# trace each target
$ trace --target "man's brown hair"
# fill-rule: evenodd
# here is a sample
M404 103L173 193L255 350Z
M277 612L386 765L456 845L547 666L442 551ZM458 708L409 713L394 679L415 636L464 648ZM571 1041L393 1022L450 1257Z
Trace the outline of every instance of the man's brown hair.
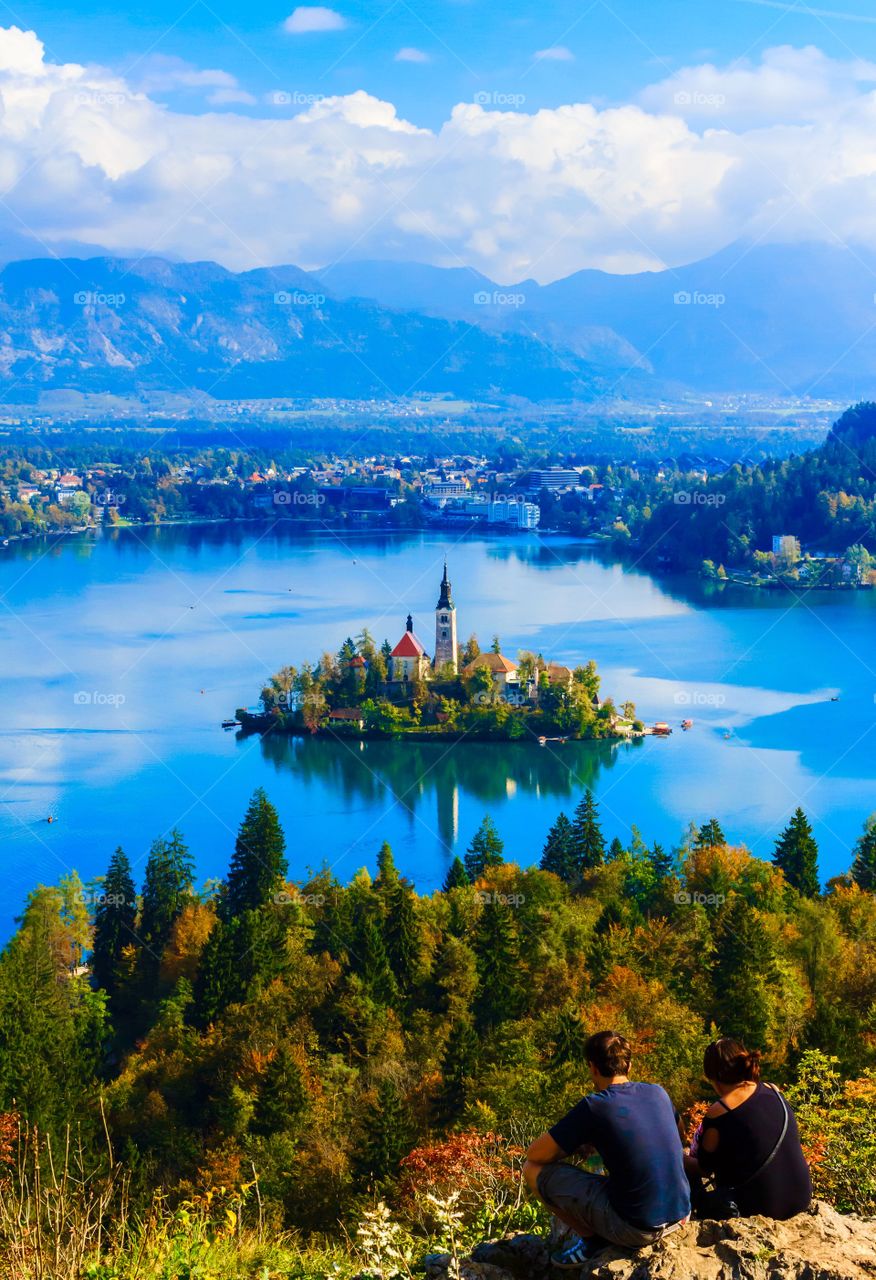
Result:
M588 1062L592 1064L602 1077L627 1076L630 1069L632 1054L630 1043L622 1034L607 1029L591 1035L585 1043L585 1055Z

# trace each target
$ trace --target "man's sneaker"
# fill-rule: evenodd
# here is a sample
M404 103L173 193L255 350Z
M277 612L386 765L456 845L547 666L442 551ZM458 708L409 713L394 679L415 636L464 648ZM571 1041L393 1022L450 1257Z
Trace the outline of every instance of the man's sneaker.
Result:
M579 1238L566 1248L552 1255L551 1260L553 1266L563 1269L579 1268L590 1261L607 1246L608 1242L597 1236L593 1236L586 1239Z

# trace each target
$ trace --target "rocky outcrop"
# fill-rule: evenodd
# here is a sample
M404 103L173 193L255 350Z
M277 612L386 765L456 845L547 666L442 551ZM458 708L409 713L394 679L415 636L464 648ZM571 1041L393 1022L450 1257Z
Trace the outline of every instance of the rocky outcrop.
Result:
M841 1215L824 1203L815 1202L809 1211L783 1223L760 1217L693 1222L657 1244L634 1253L609 1246L579 1272L567 1273L582 1280L873 1280L876 1275L876 1220L866 1221ZM537 1236L520 1236L480 1245L459 1265L460 1280L557 1280L564 1273L550 1267L550 1242ZM428 1280L452 1280L454 1271L449 1255L433 1255L425 1261Z

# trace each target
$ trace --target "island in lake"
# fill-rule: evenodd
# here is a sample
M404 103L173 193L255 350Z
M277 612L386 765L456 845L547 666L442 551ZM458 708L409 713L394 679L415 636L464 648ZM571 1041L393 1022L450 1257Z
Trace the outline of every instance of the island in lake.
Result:
M379 648L366 629L356 640L346 639L337 655L326 654L312 667L283 666L262 689L258 713L239 708L229 726L240 724L245 731L322 734L359 737L483 738L496 740L626 738L648 733L629 701L618 710L611 699L599 697L600 678L593 660L573 668L524 650L515 661L504 656L497 636L489 652L482 652L474 635L463 645L457 639L457 615L445 562L435 613L435 654L430 658L408 614L405 630L394 647L386 640ZM669 731L662 724L653 731Z

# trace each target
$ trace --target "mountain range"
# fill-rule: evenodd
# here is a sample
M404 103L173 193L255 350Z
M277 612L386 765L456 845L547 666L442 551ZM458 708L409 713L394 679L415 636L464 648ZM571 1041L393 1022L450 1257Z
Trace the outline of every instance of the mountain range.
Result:
M589 269L543 286L530 279L502 286L473 270L388 261L343 262L314 273L288 265L235 274L212 262L180 263L158 258L50 258L9 262L0 272L0 393L7 402L27 400L43 390L68 389L129 394L150 390L206 392L219 399L276 397L383 398L442 392L469 399L547 401L680 401L694 397L756 393L779 397L854 400L876 395L876 253L842 246L804 245L735 245L688 267L622 276Z

